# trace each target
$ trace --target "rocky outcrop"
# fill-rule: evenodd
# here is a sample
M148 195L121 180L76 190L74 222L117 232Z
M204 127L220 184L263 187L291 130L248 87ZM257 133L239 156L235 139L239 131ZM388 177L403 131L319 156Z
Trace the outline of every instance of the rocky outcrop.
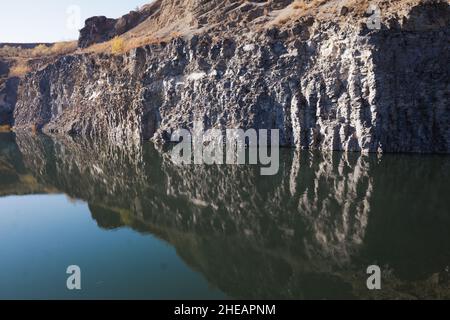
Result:
M14 77L12 78L8 78L10 67L9 62L0 60L0 126L5 125L11 126L13 123L13 114L16 102L17 96L17 91L19 83L19 79Z
M81 48L85 48L95 43L99 43L104 42L111 39L115 36L115 30L114 28L117 20L108 18L104 16L96 16L86 20L84 28L80 30L80 37L77 45Z
M17 98L17 92L19 83L19 79L15 77L7 79L3 84L0 80L0 125L8 125L12 126L14 124L14 120L13 115L16 102Z
M207 35L196 35L189 39L177 38L170 42L138 48L122 56L96 55L81 55L65 57L41 71L28 75L22 82L14 118L17 129L35 126L47 132L102 136L119 143L151 138L158 143L166 143L173 129L190 128L195 120L203 122L205 128L280 129L281 145L307 149L336 150L370 152L407 152L450 153L449 88L448 62L449 4L440 2L433 2L411 8L405 19L385 21L380 30L371 30L367 26L302 17L289 29L273 27L259 33L217 38Z
M118 19L113 19L101 16L92 17L86 20L84 28L80 30L80 36L78 42L78 46L81 48L86 48L93 44L104 42L121 35L132 29L152 15L159 9L157 4L161 1L157 0L155 4L149 6L145 6L140 10L132 11Z
M43 70L25 77L19 91L19 99L14 116L16 129L27 128L43 129L48 132L88 136L102 136L112 141L140 140L142 132L142 127L141 123L143 114L140 92L141 84L128 68L133 64L123 57L113 57L107 56L95 57L87 56L66 56Z
M0 60L0 78L6 77L8 75L9 71L9 64L5 61Z

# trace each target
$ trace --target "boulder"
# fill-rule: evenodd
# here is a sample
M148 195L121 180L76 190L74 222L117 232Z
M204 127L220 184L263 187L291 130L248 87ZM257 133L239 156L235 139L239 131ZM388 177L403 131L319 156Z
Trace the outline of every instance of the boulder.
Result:
M80 35L78 45L81 48L85 48L93 44L98 43L104 42L109 40L115 36L115 28L116 20L108 18L104 16L98 16L87 19L85 23L85 27L80 31Z

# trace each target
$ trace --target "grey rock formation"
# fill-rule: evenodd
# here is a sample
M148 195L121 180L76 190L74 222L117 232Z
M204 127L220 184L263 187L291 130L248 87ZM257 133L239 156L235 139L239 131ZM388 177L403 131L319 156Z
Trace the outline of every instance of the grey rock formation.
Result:
M92 44L104 42L121 35L135 27L146 19L158 9L158 6L152 5L154 6L146 6L141 10L131 12L117 19L113 19L101 16L92 17L86 20L84 28L80 30L80 36L78 42L78 46L81 48L86 48Z
M9 66L7 62L5 61L0 60L0 78L6 77L8 75L9 71Z
M17 98L17 91L19 83L19 79L14 77L7 79L4 83L0 83L0 125L8 125L12 126L14 124L14 120L13 115L16 102Z
M118 143L151 139L158 143L167 143L172 131L181 128L191 128L195 120L203 121L205 128L280 129L281 145L299 148L369 152L405 152L450 153L449 84L449 5L432 3L414 7L403 21L390 20L379 30L370 30L366 26L302 18L289 31L275 27L264 32L217 39L207 35L196 35L188 40L179 38L170 42L138 48L123 56L95 55L81 55L65 57L44 69L27 76L21 83L18 102L14 115L17 129L35 126L46 132L77 134L88 136L102 136Z
M19 78L8 78L10 67L9 62L0 60L0 125L13 125L13 113L16 102L17 96L17 91L19 83Z
M81 48L85 48L95 43L100 43L111 39L115 36L115 32L114 28L116 23L116 19L111 19L104 16L95 16L97 17L92 17L86 20L84 28L80 30L80 37L77 45Z

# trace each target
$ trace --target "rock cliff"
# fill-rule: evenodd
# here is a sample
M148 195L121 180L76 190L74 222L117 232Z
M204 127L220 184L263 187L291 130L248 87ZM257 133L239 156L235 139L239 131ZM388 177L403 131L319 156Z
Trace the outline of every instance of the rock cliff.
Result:
M150 16L154 14L159 9L158 2L152 5L145 6L140 10L132 11L118 19L111 19L104 16L98 16L87 19L85 23L85 27L81 30L78 44L80 48L86 48L95 43L100 43L111 39L116 36L119 36L129 31L144 21Z
M297 5L291 1L279 1L243 3L236 1L189 1L184 5L175 1L156 1L159 10L124 35L137 34L143 30L172 30L169 16L179 3L178 19L195 30L174 39L137 48L123 55L87 53L64 57L43 69L27 75L20 83L17 103L12 120L17 130L33 128L53 133L104 137L119 144L150 139L158 143L166 143L173 129L191 128L194 121L203 121L205 128L280 129L281 145L309 149L373 152L403 152L450 153L449 72L450 7L447 1L407 1L396 11L400 1L379 1L382 15L379 29L371 29L365 22L366 1L361 1L362 15L352 6L341 6L347 1L323 1L318 12L292 15ZM226 18L222 25L212 13L215 7ZM315 2L305 1L309 9Z
M17 95L17 90L19 82L19 79L14 77L8 78L10 67L9 61L2 61L0 58L0 126L5 125L9 126L13 124L13 116L14 108L16 103Z

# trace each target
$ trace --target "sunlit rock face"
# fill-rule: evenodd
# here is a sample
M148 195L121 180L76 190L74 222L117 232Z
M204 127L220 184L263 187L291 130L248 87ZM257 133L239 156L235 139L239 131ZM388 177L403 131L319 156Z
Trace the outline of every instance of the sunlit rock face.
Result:
M256 166L176 166L163 154L157 153L150 144L123 147L76 138L53 139L47 136L20 135L0 141L0 174L6 173L11 179L0 181L0 194L59 193L88 202L93 217L101 228L109 229L128 227L140 232L153 234L174 246L179 254L191 267L205 275L207 280L234 298L300 298L367 297L367 291L356 290L365 284L365 267L375 263L392 272L386 287L392 287L391 297L414 297L401 281L420 281L419 286L428 284L430 278L445 279L448 262L450 216L443 200L449 192L445 177L449 178L449 163L447 157L437 157L431 166L420 156L366 156L353 153L321 153L302 151L282 153L279 174L273 177L262 177ZM449 283L442 280L436 287L443 291ZM431 177L425 183L422 177Z
M450 153L450 138L448 92L448 69L442 67L448 65L449 7L447 3L430 3L411 8L403 20L384 21L381 30L372 30L363 25L308 18L299 21L293 29L285 30L275 27L247 36L239 34L215 38L206 34L196 35L188 39L178 38L169 42L139 48L121 56L87 54L65 57L44 69L27 76L21 83L14 121L18 130L32 127L47 132L105 138L110 141L119 143L152 139L159 144L167 143L173 130L192 127L195 120L203 122L205 128L280 129L280 144L301 149L311 149L370 152Z
M159 11L159 5L162 0L156 0L151 5L143 6L141 9L132 11L125 15L117 19L113 19L102 16L91 17L85 21L85 26L80 30L80 34L78 42L78 46L81 48L86 48L95 43L101 43L121 35L140 24L150 16Z

